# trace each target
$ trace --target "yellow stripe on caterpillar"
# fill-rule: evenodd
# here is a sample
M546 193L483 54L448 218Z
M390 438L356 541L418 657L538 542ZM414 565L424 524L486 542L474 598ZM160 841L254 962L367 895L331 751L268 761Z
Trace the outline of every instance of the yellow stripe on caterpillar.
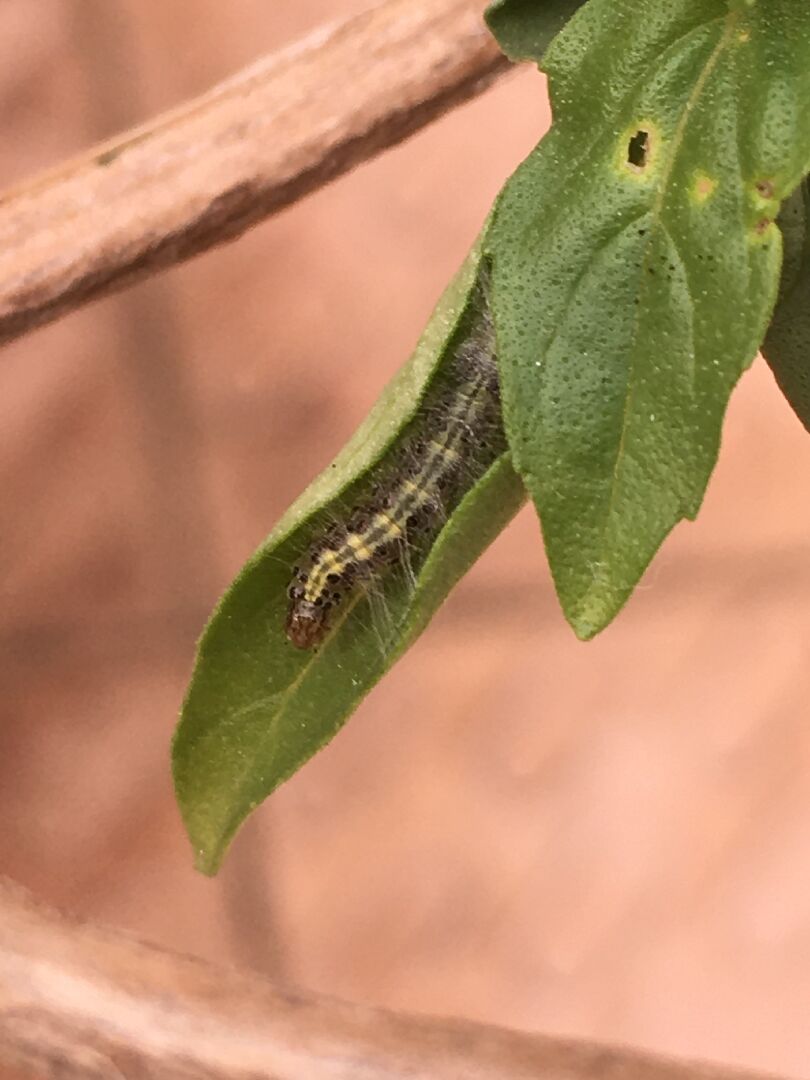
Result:
M375 531L382 533L382 538L381 543L399 539L403 534L403 529L394 517L382 510L376 514L373 520L369 535ZM380 546L378 542L373 546Z
M494 332L486 309L465 340L460 343L447 368L448 379L426 395L421 411L398 452L400 468L372 476L374 495L348 516L347 525L330 529L330 541L314 543L303 565L295 568L288 594L290 599L285 629L290 642L301 649L309 649L321 643L329 631L331 611L353 590L364 587L391 564L402 560L410 571L427 552L429 544L452 509L506 447L500 417L497 368L494 352Z
M346 541L353 551L357 559L361 561L368 561L374 556L374 550L367 545L362 535L356 534L350 534Z

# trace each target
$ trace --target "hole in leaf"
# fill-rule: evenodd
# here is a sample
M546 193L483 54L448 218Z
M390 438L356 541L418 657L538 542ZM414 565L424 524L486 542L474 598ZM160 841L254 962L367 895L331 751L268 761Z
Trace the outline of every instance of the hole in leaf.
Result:
M650 139L648 130L640 129L631 137L628 144L627 159L628 164L635 169L642 170L647 166L649 154L649 143Z

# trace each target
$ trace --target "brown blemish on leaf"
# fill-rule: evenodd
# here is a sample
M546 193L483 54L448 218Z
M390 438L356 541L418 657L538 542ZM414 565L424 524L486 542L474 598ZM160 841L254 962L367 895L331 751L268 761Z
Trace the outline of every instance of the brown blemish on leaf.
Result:
M702 203L710 198L717 188L718 182L713 178L702 172L696 175L692 190L692 197L695 202Z

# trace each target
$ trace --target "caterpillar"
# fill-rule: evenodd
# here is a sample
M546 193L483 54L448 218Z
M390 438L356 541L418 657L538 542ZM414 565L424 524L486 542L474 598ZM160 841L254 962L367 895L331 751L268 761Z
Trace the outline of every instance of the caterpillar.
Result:
M289 641L299 649L310 649L321 643L329 631L334 610L355 590L369 587L374 579L398 562L410 568L413 554L435 537L447 515L506 447L501 422L498 373L495 352L494 329L483 294L475 321L452 352L445 377L429 389L394 458L393 466L379 468L372 476L367 499L349 513L346 521L334 523L311 547L292 572L285 629Z

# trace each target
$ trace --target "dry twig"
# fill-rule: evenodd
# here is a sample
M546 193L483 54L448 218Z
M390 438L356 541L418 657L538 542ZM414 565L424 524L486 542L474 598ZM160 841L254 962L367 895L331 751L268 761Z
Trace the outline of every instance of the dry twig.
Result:
M263 60L191 103L96 149L85 156L0 197L0 342L5 342L88 301L237 236L253 224L382 149L398 141L485 86L507 64L481 22L481 0L391 0L340 25L323 29L291 48Z
M761 1076L696 1064L677 1063L629 1050L526 1034L474 1023L404 1015L274 987L264 979L162 951L110 931L69 922L32 904L18 889L0 884L0 1062L49 1078L76 1078L188 1080L195 1078L275 1080L591 1080L764 1080Z

